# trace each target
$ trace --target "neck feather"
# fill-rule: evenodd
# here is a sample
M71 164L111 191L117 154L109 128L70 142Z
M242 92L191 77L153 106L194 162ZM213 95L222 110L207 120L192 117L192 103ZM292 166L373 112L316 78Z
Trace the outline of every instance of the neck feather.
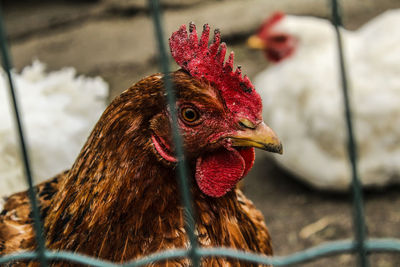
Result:
M110 258L111 254L122 251L118 248L122 241L112 239L124 237L135 229L141 229L152 226L142 224L156 221L151 219L158 214L176 211L179 204L179 193L176 185L174 168L161 163L154 154L148 131L148 119L145 114L137 112L138 104L129 91L115 100L104 113L92 132L81 152L62 184L58 193L54 197L49 215L45 219L48 247L55 249L64 249L91 254L96 251L99 257ZM103 244L99 239L103 239L117 247ZM146 222L142 221L146 214ZM128 97L130 101L123 99Z

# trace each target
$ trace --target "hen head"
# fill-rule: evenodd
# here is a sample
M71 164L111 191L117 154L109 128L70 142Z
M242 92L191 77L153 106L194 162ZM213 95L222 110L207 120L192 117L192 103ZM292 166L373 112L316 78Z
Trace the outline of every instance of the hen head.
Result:
M263 50L266 57L269 61L276 63L281 61L291 56L295 51L297 47L298 41L292 34L279 30L279 26L285 19L285 15L281 12L276 12L265 20L258 30L256 34L251 36L248 40L248 44L251 48Z
M273 152L282 153L282 146L276 135L262 120L262 105L261 98L248 78L242 75L239 67L233 72L233 52L225 63L226 45L220 42L220 34L216 30L213 43L209 46L209 28L206 24L199 41L194 25L191 23L189 35L184 25L170 37L171 54L181 69L168 75L172 79L177 99L176 106L179 126L183 140L186 157L198 186L203 193L212 197L221 197L233 188L252 167L254 160L254 147ZM96 126L71 172L71 177L82 176L83 182L89 174L81 172L81 165L88 164L93 177L102 176L110 176L115 183L117 175L127 180L125 184L120 182L121 186L127 187L126 183L142 180L148 183L151 177L168 173L172 176L177 161L171 136L170 113L165 103L164 80L162 74L155 74L141 80L114 100L106 110ZM96 161L91 160L91 156L86 155L96 153ZM128 179L133 176L139 179ZM70 183L76 183L75 178Z
M240 67L234 73L233 68L233 52L224 64L226 47L224 43L220 44L220 31L215 31L214 42L208 47L209 28L206 24L199 42L194 24L190 24L189 35L184 24L170 39L171 54L182 69L172 74L176 91L178 118L187 158L194 169L196 182L203 193L212 197L220 197L232 189L240 179L244 177L251 168L255 159L254 147L273 152L282 153L282 147L276 135L262 120L262 105L260 97L247 77L242 77ZM174 156L168 112L164 110L153 118L150 123L152 144L158 159L166 164L174 164L177 160Z

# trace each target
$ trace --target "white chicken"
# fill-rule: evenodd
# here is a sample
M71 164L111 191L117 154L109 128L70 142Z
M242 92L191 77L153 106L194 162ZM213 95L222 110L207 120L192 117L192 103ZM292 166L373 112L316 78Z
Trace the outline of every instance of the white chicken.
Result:
M249 39L249 46L263 48L267 58L276 63L257 75L254 83L263 97L264 109L264 119L279 135L285 148L285 154L276 158L277 162L301 179L316 188L331 190L346 190L351 182L350 168L347 157L346 142L347 138L344 117L343 99L339 73L338 52L333 25L327 20L311 17L285 16L281 13L276 13L262 25L258 33ZM358 145L359 171L363 186L380 186L400 182L400 10L390 10L373 19L356 31L341 30L345 49L345 57L349 79L350 95Z
M27 141L35 182L41 181L71 167L73 162L95 123L98 119L106 106L108 95L108 85L101 77L91 78L76 75L75 69L67 68L47 73L45 71L45 65L36 60L32 65L24 68L21 74L13 74ZM0 196L4 196L23 189L27 187L23 173L15 124L8 93L8 81L3 70L0 76Z

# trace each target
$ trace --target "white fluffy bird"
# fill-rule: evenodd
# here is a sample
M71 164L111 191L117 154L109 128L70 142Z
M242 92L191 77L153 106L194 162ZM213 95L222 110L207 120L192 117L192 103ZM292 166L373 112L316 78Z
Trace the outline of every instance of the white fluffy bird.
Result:
M36 60L32 65L24 68L21 74L13 74L22 116L35 182L38 182L69 168L78 154L87 137L106 106L108 95L108 85L101 77L91 78L76 75L75 69L67 68L47 73L45 71L45 65ZM22 164L19 152L19 146L9 99L7 79L3 70L0 76L0 196L4 196L23 189L27 187L23 173Z
M320 189L337 190L346 190L351 182L350 169L347 157L346 142L347 138L344 117L343 99L339 73L338 54L334 29L329 21L313 17L285 16L281 13L276 13L261 26L257 34L249 39L249 46L263 49L267 58L276 63L257 75L254 83L263 97L264 107L264 118L279 135L285 147L284 155L275 158L281 165L309 184ZM359 169L362 182L364 186L381 186L400 181L400 10L390 10L373 19L356 31L342 30L349 80L350 94L359 152Z

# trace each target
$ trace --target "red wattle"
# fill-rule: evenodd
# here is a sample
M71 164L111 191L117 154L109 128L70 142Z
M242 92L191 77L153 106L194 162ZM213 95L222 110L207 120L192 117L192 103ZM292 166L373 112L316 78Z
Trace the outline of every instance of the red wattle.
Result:
M202 192L207 195L213 197L220 197L224 195L234 187L240 179L242 179L246 173L250 170L253 165L254 159L254 148L244 149L239 151L233 148L222 148L206 156L199 157L196 164L196 170L195 177L198 185Z
M243 177L247 175L247 174L253 166L254 165L255 157L255 149L253 148L248 148L246 149L240 149L239 152L243 158L245 162L245 169L243 175Z

